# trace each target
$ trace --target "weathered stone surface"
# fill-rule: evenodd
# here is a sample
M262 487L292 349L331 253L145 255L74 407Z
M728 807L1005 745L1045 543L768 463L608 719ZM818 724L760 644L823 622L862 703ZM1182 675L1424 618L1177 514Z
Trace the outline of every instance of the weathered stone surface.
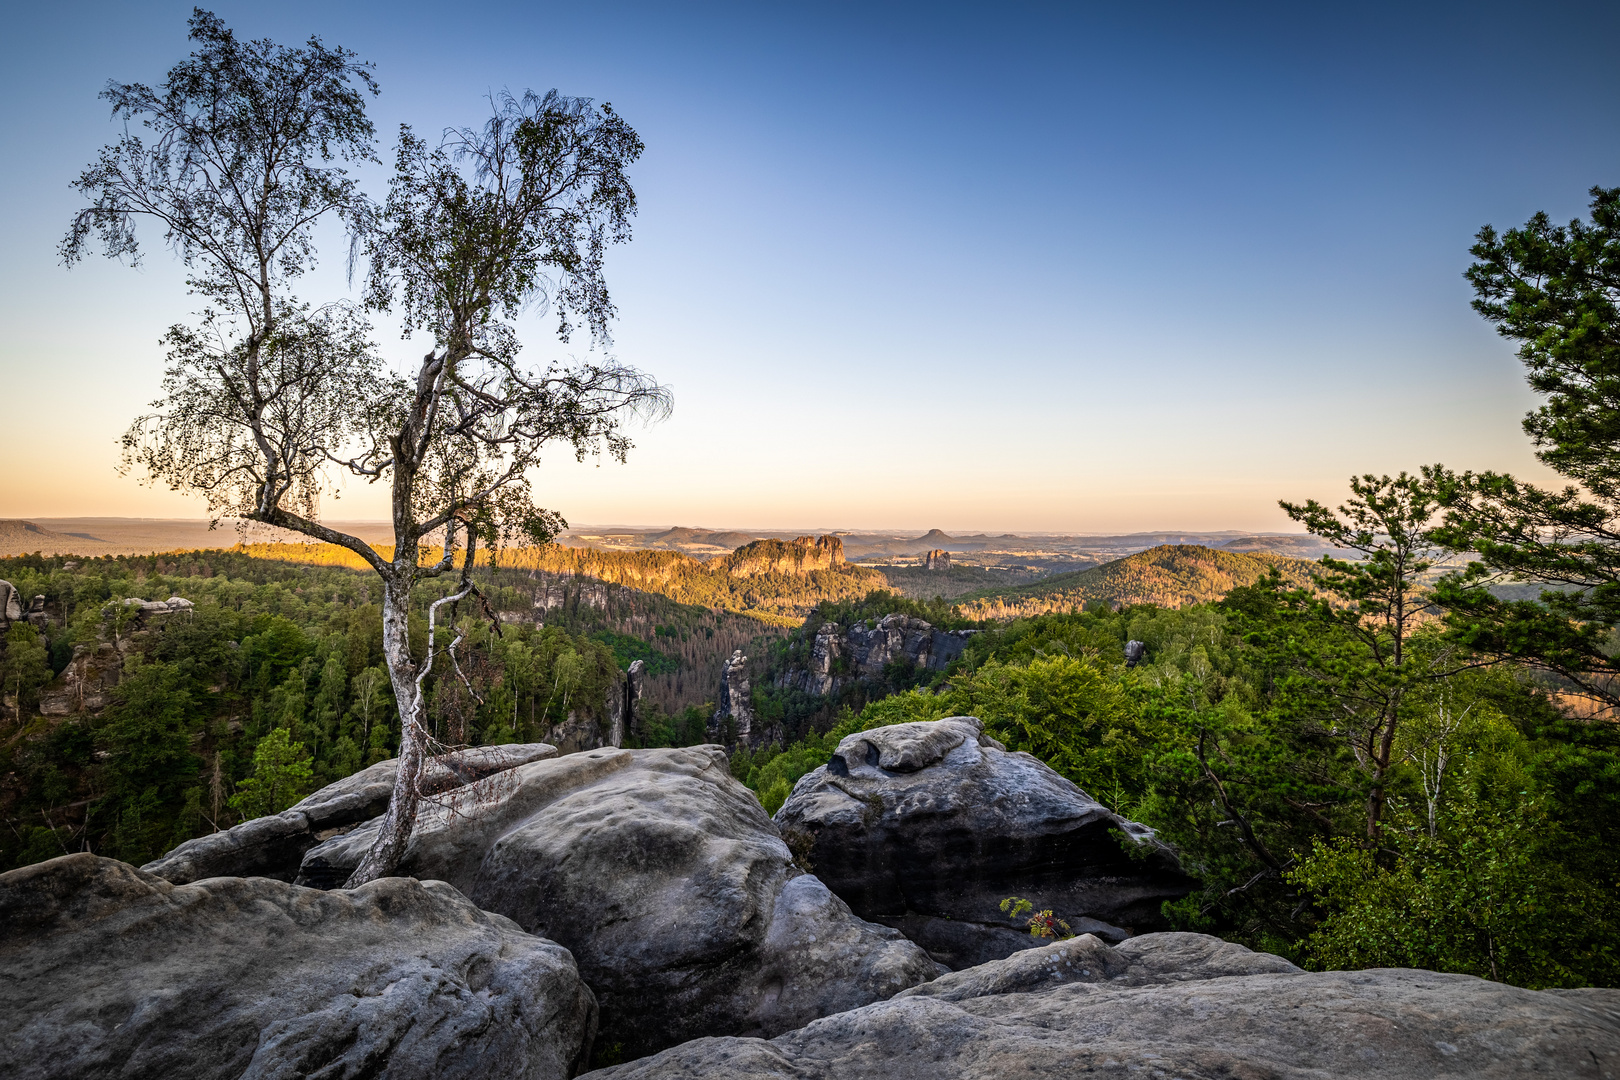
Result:
M803 777L775 818L784 835L805 849L813 871L861 917L900 928L944 965L963 968L1040 945L1000 913L1000 902L1010 896L1026 897L1039 909L1049 908L1076 928L1116 939L1162 926L1161 903L1186 894L1192 886L1171 853L1145 827L1118 817L1029 754L1009 753L984 735L976 718L960 717L874 729L844 738L828 765ZM1115 833L1137 848L1128 853Z
M112 690L121 679L123 657L112 643L103 642L95 645L81 644L74 647L73 656L66 669L55 679L39 691L38 701L40 714L48 716L64 716L101 710L110 704Z
M951 565L951 553L945 550L936 548L927 552L923 558L923 564L926 570L932 572L949 572Z
M1151 934L1112 949L1089 935L946 976L890 1000L825 1018L775 1039L717 1038L697 1040L645 1059L588 1074L589 1080L764 1080L954 1080L1080 1076L1119 1080L1142 1077L1269 1080L1429 1080L1433 1078L1606 1077L1620 1075L1620 991L1533 992L1465 976L1401 969L1305 974L1283 960L1196 934Z
M371 819L386 811L399 761L390 758L323 788L279 814L249 820L230 829L189 840L141 869L178 885L216 876L262 876L292 882L306 851L335 831ZM555 756L558 750L547 743L474 748L433 758L426 763L420 785L424 793L440 795L527 762Z
M1094 935L1085 934L967 969L949 973L932 982L903 991L899 996L930 996L955 1002L997 994L1038 992L1072 982L1105 983L1116 986L1137 986L1262 974L1302 974L1299 968L1281 957L1259 952L1206 935L1187 933L1153 933L1135 937L1112 947Z
M0 625L19 621L24 618L28 605L17 588L10 581L0 580Z
M709 722L709 735L718 742L725 741L730 745L748 747L754 745L753 714L750 684L747 672L747 657L737 649L723 666L716 710Z
M477 907L444 883L385 878L351 892L324 893L262 878L220 878L181 887L113 860L80 853L0 874L0 1060L11 1080L278 1077L564 1078L584 1064L594 1024L595 1002L567 951Z
M421 818L401 862L400 873L449 881L482 907L569 947L602 1006L600 1044L634 1057L695 1037L720 1033L775 1035L822 1015L883 999L938 973L926 954L893 930L861 921L814 877L802 873L753 794L732 778L719 746L656 750L598 750L535 762L472 786L456 812L431 807ZM373 826L366 826L310 849L304 861L304 880L342 881L369 847Z
M632 734L639 740L644 737L641 700L643 695L646 676L646 665L644 660L636 659L630 663L626 672L625 683L625 700L623 729ZM621 739L612 745L623 746L623 740Z
M846 628L834 623L824 623L816 630L807 667L788 670L779 680L781 685L824 696L856 681L882 678L886 665L902 661L924 670L943 670L962 653L974 631L942 631L923 620L896 612L878 619L871 628L862 623ZM846 661L842 674L837 670L840 657Z

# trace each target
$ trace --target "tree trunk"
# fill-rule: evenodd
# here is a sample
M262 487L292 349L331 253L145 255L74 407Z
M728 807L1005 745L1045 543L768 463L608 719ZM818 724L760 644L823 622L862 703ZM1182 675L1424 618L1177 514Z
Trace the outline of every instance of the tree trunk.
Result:
M408 636L409 584L385 581L383 603L383 645L390 678L399 707L401 730L399 762L390 802L374 845L343 886L350 889L395 872L404 852L417 818L419 798L418 782L425 759L426 732L422 722L422 698L416 678L417 668L410 655Z

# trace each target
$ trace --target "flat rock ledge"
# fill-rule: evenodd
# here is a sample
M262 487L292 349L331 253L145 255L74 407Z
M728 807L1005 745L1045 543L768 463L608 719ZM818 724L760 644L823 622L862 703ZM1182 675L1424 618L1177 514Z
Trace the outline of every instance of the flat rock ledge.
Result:
M182 887L113 860L80 853L0 874L0 1060L7 1080L360 1077L561 1080L585 1065L595 1028L596 1004L567 950L480 909L444 882L386 878L349 892L326 893L264 878L215 878Z
M825 1018L773 1039L703 1038L634 1062L586 1074L589 1080L974 1080L1082 1076L1110 1080L1175 1077L1184 1080L1431 1080L1435 1078L1620 1077L1620 990L1529 991L1468 976L1400 969L1305 974L1286 961L1201 935L1164 933L1138 936L1115 948L1088 934L943 977L886 1001Z

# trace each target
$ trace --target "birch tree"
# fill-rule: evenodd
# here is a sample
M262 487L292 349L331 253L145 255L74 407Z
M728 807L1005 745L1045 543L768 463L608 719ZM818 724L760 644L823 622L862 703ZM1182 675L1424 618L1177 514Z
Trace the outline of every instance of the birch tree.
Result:
M377 842L347 883L349 888L394 872L415 823L428 742L423 696L430 675L457 677L459 635L441 641L440 610L478 595L472 575L478 551L517 539L545 543L566 523L534 504L529 475L549 445L623 460L631 447L624 423L668 411L667 390L607 355L614 309L603 274L607 246L628 240L637 202L625 171L643 144L611 107L553 93L495 98L484 126L450 131L435 147L404 126L387 197L379 204L362 199L334 160L369 157L372 132L354 83L371 88L369 71L343 50L238 45L215 17L199 12L192 22L199 52L171 72L163 93L118 93L114 106L156 130L161 153L124 138L78 181L93 203L76 218L63 250L71 261L98 235L109 255L133 255L137 216L151 215L189 268L192 288L212 301L193 324L171 329L163 396L124 436L125 463L176 489L205 494L212 512L290 529L355 552L382 578L384 651L401 723L400 766ZM420 360L393 372L381 364L361 307L340 303L314 308L293 299L289 283L313 263L312 223L328 212L348 223L351 271L362 270L365 309L391 312L434 345ZM319 500L343 474L390 486L393 557L318 521ZM587 360L545 365L524 364L513 320L527 308L555 317L562 342L583 329L592 348ZM423 581L454 572L458 583L428 607L425 659L412 660L407 626L412 588ZM347 111L328 137L320 121L335 100Z

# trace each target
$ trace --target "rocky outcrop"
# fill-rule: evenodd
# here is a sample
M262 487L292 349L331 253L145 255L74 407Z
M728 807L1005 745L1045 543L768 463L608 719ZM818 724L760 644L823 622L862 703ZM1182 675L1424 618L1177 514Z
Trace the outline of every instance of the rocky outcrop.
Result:
M115 861L80 853L0 874L0 1059L10 1080L82 1080L86 1078L259 1077L519 1078L562 1080L584 1064L594 1027L595 1002L567 951L478 908L446 884L387 877L350 892L324 893L263 878L218 878L180 887Z
M887 666L901 661L921 670L942 671L963 652L974 631L942 631L920 618L892 612L869 626L862 622L846 628L834 623L822 623L811 642L809 661L805 667L792 669L778 680L781 685L817 695L829 695L856 681L883 678Z
M27 621L41 631L48 627L48 618L46 610L46 598L42 595L35 595L30 601L9 581L0 580L0 632L4 632L14 623Z
M948 572L951 566L951 557L948 551L941 549L927 551L923 557L923 564L926 571Z
M24 618L28 605L17 588L8 581L0 580L0 625L1 630L13 623L20 621Z
M111 692L121 680L123 657L113 643L102 642L94 645L81 644L74 647L72 660L58 676L38 692L38 707L41 714L47 716L64 716L99 711L111 703Z
M749 747L755 744L754 719L750 683L747 671L747 658L739 649L723 666L716 710L709 723L710 738L729 747Z
M629 734L639 740L643 734L641 722L641 703L645 681L646 664L638 658L630 663L621 685L622 691L621 704L610 745L622 748L625 735Z
M1305 974L1279 958L1195 934L1151 934L1111 948L1089 935L948 976L878 1004L826 1018L773 1040L730 1038L698 1040L639 1061L587 1074L591 1080L975 1080L985 1077L1083 1076L1119 1080L1141 1077L1246 1078L1273 1080L1432 1080L1439 1077L1515 1080L1524 1076L1605 1077L1620 1073L1620 990L1534 992L1466 976L1400 969Z
M261 876L286 881L294 880L306 852L318 843L386 811L397 771L399 759L388 759L323 788L283 812L250 820L230 829L189 840L141 869L178 885L216 876ZM429 759L418 782L422 793L455 802L454 793L473 782L536 760L557 756L557 747L542 743L473 748Z
M747 578L770 574L802 577L814 571L831 569L845 563L843 540L831 535L818 537L802 536L789 541L770 539L759 540L744 545L720 561L721 567L732 577Z
M173 616L182 614L189 615L194 611L195 606L192 601L178 596L172 596L166 601L150 601L138 598L127 598L108 605L102 609L103 619L114 619L121 613L132 619L134 628L139 629L155 628Z
M127 598L121 601L121 606L145 616L163 616L173 614L193 612L195 606L193 602L178 596L171 596L167 601L150 601L138 598Z
M456 811L426 807L399 866L399 873L448 881L478 904L570 949L601 1005L601 1045L630 1058L700 1036L727 1034L775 1035L827 1014L874 1002L935 976L937 965L896 931L859 920L820 881L800 870L753 794L731 777L724 752L713 746L682 749L592 751L528 764L475 785ZM309 850L300 881L341 883L371 845L375 826L368 825Z
M1008 752L984 734L977 718L957 717L939 721L902 724L853 734L842 740L829 763L802 778L776 816L777 825L823 881L862 917L900 929L952 969L972 966L1041 944L1000 912L1000 901L1015 896L1029 899L1037 910L1049 908L1077 930L1117 939L1162 927L1161 903L1187 894L1194 884L1148 828L1117 816L1031 755Z

